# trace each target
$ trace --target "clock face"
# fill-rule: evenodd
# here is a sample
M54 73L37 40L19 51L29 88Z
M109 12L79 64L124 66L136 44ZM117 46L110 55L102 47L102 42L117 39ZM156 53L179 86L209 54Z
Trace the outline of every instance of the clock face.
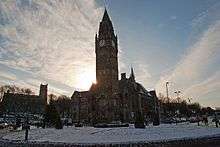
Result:
M112 39L112 46L115 47L115 43Z
M100 40L99 44L101 47L105 45L105 40Z

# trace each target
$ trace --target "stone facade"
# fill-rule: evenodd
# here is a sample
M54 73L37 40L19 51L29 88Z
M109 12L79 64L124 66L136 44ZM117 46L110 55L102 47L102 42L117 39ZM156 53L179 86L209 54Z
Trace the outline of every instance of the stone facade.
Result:
M72 97L73 116L75 121L82 121L86 123L91 121L89 120L92 118L92 114L93 114L91 110L92 104L91 105L92 96L90 91L80 91L82 92L75 91Z
M7 113L17 113L15 114L24 113L28 113L26 112L33 114L43 114L45 109L45 105L47 104L47 85L42 85L41 83L40 88L40 90L39 95L29 95L13 93L9 93L11 92L9 91L6 93L4 93L3 100L2 102L4 107L4 111Z
M76 116L75 119L86 122L94 124L94 123L118 121L119 120L123 122L129 122L134 121L134 114L137 113L143 112L142 116L147 116L150 111L156 112L155 105L157 100L156 93L153 95L149 92L140 84L135 81L135 77L134 72L132 67L131 74L129 78L127 78L125 73L122 74L121 80L118 79L118 40L116 35L115 35L112 23L106 10L105 11L102 20L99 26L99 31L95 38L96 67L96 77L97 83L92 85L89 91L85 91L81 92L77 91L74 92L71 98L73 102Z

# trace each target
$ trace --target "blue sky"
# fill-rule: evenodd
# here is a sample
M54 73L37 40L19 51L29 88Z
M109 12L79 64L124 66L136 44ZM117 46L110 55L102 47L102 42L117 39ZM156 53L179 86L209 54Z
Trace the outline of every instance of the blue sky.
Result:
M199 101L202 105L215 107L220 106L220 70L219 66L220 60L220 4L219 0L143 0L136 1L132 0L106 0L105 5L113 22L114 28L119 40L119 68L120 72L126 72L128 77L130 73L130 67L133 66L137 81L143 85L147 89L156 89L158 93L164 93L166 80L170 82L169 87L170 95L175 98L174 91L179 90L182 92L181 97L186 98L190 97L195 101ZM26 87L31 87L37 91L40 83L48 83L50 88L50 92L66 94L70 96L75 89L86 89L95 79L95 66L94 37L103 14L104 4L102 0L78 0L74 1L70 0L59 1L53 0L44 1L24 0L19 0L15 1L0 1L0 84L14 84Z

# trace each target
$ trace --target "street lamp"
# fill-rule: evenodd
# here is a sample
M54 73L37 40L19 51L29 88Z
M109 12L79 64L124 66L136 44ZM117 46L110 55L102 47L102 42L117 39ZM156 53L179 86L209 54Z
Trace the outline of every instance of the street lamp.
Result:
M28 145L28 132L30 128L29 123L29 116L30 108L28 104L28 103L27 101L25 107L26 105L26 111L25 115L26 113L25 118L24 126L25 132L25 140Z

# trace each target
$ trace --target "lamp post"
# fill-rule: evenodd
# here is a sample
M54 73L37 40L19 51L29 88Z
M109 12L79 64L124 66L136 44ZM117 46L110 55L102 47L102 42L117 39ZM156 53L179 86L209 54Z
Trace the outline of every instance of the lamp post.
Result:
M26 146L28 146L28 138L30 126L29 125L29 116L30 108L27 102L26 103L26 113L24 125L25 133L25 138Z
M29 121L28 115L27 114L24 126L25 128L25 139L26 143L28 140L28 136L29 124L28 125Z

